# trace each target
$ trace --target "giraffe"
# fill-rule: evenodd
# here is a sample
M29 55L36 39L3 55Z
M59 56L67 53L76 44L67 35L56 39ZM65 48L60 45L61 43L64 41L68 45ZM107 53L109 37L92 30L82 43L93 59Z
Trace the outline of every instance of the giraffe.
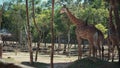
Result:
M68 17L71 21L74 25L75 23L76 29L77 30L75 30L78 43L78 48L79 54L78 59L81 59L82 55L82 51L81 46L82 39L87 39L90 45L89 46L89 55L90 57L92 52L94 57L95 55L95 49L98 48L99 50L99 55L101 55L101 50L100 43L102 43L104 38L104 37L101 31L96 28L95 26L91 25L86 25L86 23L80 19L76 18L69 10L65 5L61 8L60 14L61 13L66 13ZM98 46L95 45L99 44L98 45Z
M111 56L112 59L112 63L114 60L114 56L115 56L114 52L115 46L118 46L119 44L118 45L119 41L119 37L118 37L116 28L114 24L113 25L112 16L112 7L110 6L109 12L109 16L108 29L108 35L107 39L108 49L108 61L110 58L110 54L112 54L112 58Z

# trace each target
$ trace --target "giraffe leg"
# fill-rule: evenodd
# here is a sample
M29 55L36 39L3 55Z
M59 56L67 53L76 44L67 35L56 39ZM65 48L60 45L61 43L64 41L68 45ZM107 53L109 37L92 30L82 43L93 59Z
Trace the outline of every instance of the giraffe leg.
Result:
M93 50L94 54L93 52L94 57L97 57L97 47L96 49L94 45L93 48Z
M95 50L94 44L92 40L88 40L89 42L89 55L91 58L91 53L92 53L94 57L95 55L95 53L94 50L95 52L94 48Z
M97 57L97 48L98 42L96 41L92 42L94 43L93 48L93 56L96 57Z
M101 51L100 44L101 46L101 41L98 41L97 39L96 44L94 44L96 48L95 47L95 52L96 58L97 56L101 58ZM99 53L97 53L98 50ZM100 55L97 55L98 54Z
M110 48L108 46L108 62L110 59Z
M99 42L98 44L99 56L101 59L101 49L100 47L101 43L100 45L101 41L100 40L100 44Z
M115 52L114 54L115 45L113 45L112 52L112 63L114 60Z
M100 53L100 56L102 60L104 60L104 46L103 46L103 41L100 41L99 49L100 49L100 52L99 52ZM100 47L101 46L101 47ZM102 53L101 53L102 52Z
M82 51L81 46L82 39L78 37L77 36L78 46L78 59L81 59L82 55Z
M89 57L91 57L91 46L89 44Z
M102 60L104 60L104 47L102 43L102 51L101 49L102 53Z
M110 59L110 48L111 50L110 45L110 41L111 40L107 39L108 51L108 62Z
M94 47L96 46L92 46L92 49L93 57L96 57L97 51L98 50Z

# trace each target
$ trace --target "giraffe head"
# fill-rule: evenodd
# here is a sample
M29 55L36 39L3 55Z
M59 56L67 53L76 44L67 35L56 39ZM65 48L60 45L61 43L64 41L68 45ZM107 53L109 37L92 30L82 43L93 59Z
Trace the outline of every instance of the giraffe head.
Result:
M65 6L64 4L60 11L61 14L67 12L66 4Z

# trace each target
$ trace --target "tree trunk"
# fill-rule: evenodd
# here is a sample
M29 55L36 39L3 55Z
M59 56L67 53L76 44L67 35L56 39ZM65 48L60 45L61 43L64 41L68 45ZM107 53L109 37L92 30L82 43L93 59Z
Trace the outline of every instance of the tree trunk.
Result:
M35 56L35 62L37 62L37 58L39 50L40 45L39 41L37 44L37 48Z
M28 0L26 0L26 10L27 22L27 34L28 46L30 54L30 64L33 64L33 55L32 46L31 35L30 28L29 17L28 13L29 15L28 10Z
M52 0L52 12L51 25L51 35L52 33L51 37L51 41L52 45L51 50L51 64L50 62L51 68L54 68L53 64L54 52L54 32L53 28L54 18L54 0Z
M2 22L2 18L3 12L4 4L3 2L2 9L0 11L0 30L2 26L1 27ZM2 44L3 46L1 34L0 36L0 58L2 58L2 46L3 48Z
M116 0L112 0L113 12L114 10L115 21L118 33L119 38L120 40L120 20L118 10L117 1Z
M113 10L114 10L114 15L115 15L115 22L117 27L117 32L118 32L119 40L120 41L120 18L119 19L118 6L117 6L117 1L116 0L114 0L114 2L113 2ZM117 49L118 49L118 55L119 55L119 64L120 64L120 48L119 45L117 45ZM119 44L119 43L118 44Z
M33 21L36 28L38 32L39 36L39 40L37 46L36 54L35 59L36 62L37 60L37 58L38 54L37 56L38 53L41 40L41 32L39 28L36 23L35 17L35 13L34 10L35 12L34 5L34 0L32 0L32 5L33 17Z
M2 10L0 10L0 28L1 30L2 18Z
M118 11L117 0L110 0L110 5L111 5L114 12L115 19L116 27L119 39L120 39L120 20ZM118 52L119 58L119 64L120 62L120 49L119 45L117 45ZM118 44L120 43L116 43Z
M0 34L0 59L2 59L2 46L3 48L2 43L2 39Z

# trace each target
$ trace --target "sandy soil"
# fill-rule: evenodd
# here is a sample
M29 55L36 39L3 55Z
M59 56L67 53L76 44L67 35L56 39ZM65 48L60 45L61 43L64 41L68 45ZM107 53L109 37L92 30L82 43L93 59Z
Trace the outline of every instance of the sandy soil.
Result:
M18 53L16 56L14 52L5 52L7 53L3 53L3 58L5 59L9 58L13 58L15 60L13 61L8 61L6 62L13 63L17 63L15 64L19 65L25 68L29 68L22 65L21 64L21 62L25 62L29 61L29 53L23 52L18 52ZM64 55L54 55L54 68L60 68L58 67L63 68L67 67L71 62L72 62L76 60L77 60L77 56L74 56L68 57ZM51 64L50 63L50 56L48 55L40 55L39 53L38 58L38 62L45 63ZM47 67L50 68L50 66ZM28 67L31 68L33 67ZM35 55L34 56L35 58Z
M14 52L6 52L8 53L3 53L3 58L9 58L7 57L14 58L14 60L18 62L18 63L21 62L25 61L29 61L29 53L18 52L18 53L16 56ZM72 62L76 60L77 60L77 56L74 56L68 57L64 55L54 55L54 63L58 63L67 62ZM49 63L50 63L50 56L48 55L38 55L38 62ZM34 56L35 58L35 55Z
M6 62L14 63L21 66L25 68L34 68L32 67L25 66L20 63L25 62L29 62L29 53L25 52L18 52L16 56L15 52L3 52L3 57L4 59L13 58L13 61L8 61ZM54 68L65 68L71 63L78 59L78 57L77 56L73 56L69 57L65 55L54 55ZM39 54L38 57L38 61L37 62L45 63L50 64L50 55L43 55ZM50 66L47 67L50 68ZM106 49L106 48L105 47L105 49ZM106 51L106 53L107 53L107 52ZM35 58L35 55L34 56Z

